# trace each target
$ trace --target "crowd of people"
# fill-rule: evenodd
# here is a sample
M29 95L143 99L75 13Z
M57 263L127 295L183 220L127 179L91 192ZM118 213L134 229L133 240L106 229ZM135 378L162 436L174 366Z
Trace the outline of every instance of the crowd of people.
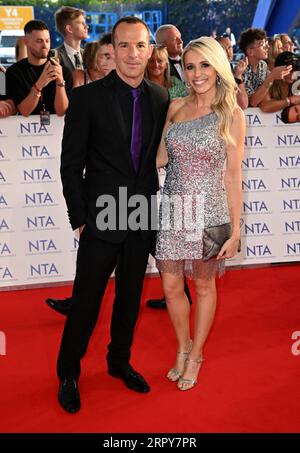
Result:
M16 56L17 62L6 70L6 94L0 99L0 118L16 114L27 116L31 114L40 114L43 110L60 116L64 115L68 107L71 89L102 78L115 68L113 47L110 33L104 34L98 41L87 43L84 48L80 46L88 36L88 28L85 22L85 14L83 10L70 7L62 7L55 14L56 28L65 41L56 49L51 50L49 29L44 22L36 20L30 21L24 29L25 36L19 38L16 47ZM229 26L220 37L215 29L212 35L225 51L231 66L237 86L237 103L243 109L250 107L259 107L265 112L284 111L282 116L284 121L293 122L297 120L296 112L300 103L298 91L292 94L291 89L278 90L278 81L291 88L293 72L300 69L299 57L294 53L295 44L288 34L282 33L268 39L264 30L252 28L242 32L237 41ZM189 92L182 68L183 41L179 29L169 23L159 27L155 34L155 43L152 47L152 52L145 71L146 78L168 89L171 98L187 96ZM237 63L233 64L233 49L238 47L245 55ZM284 55L275 62L280 53Z
M241 173L245 132L244 108L259 106L267 113L284 109L288 120L291 116L285 109L300 105L300 95L289 92L298 60L285 35L269 44L265 32L259 29L248 29L241 34L238 44L246 56L233 68L233 38L229 30L226 36L197 38L184 47L180 31L172 24L161 25L155 33L156 44L151 46L149 29L143 21L135 17L124 17L115 24L111 32L81 49L81 43L88 35L83 10L62 6L55 15L57 28L64 38L64 44L51 52L50 37L47 25L39 20L28 21L24 30L27 55L6 70L7 98L1 108L2 117L17 112L22 115L40 114L42 122L47 125L51 114L65 115L61 160L61 178L70 222L73 229L79 229L80 237L72 297L65 300L48 299L47 303L57 312L67 315L57 362L57 372L59 379L59 403L69 413L77 412L81 406L78 384L81 360L86 351L97 320L102 299L110 276L115 269L115 293L107 358L108 374L121 378L128 388L141 393L149 393L150 385L130 364L131 348L149 253L155 257L162 281L164 295L162 299L149 301L152 307L167 307L177 340L177 352L174 365L167 373L167 379L177 383L178 390L185 391L195 387L204 358L203 350L214 319L216 304L215 275L223 273L225 259L235 256L239 248L242 194ZM152 226L152 212L139 211L134 228L130 227L132 220L132 198L146 201L149 207L158 189L157 170L166 166L166 175L160 208L158 233ZM104 222L106 205L101 199L102 195L112 197L116 203L116 213L120 213L126 204L127 223L125 228L115 220L111 226ZM196 292L194 329L190 325L191 298L186 278L193 278ZM119 196L121 188L125 189L125 199ZM298 111L292 114L299 120Z

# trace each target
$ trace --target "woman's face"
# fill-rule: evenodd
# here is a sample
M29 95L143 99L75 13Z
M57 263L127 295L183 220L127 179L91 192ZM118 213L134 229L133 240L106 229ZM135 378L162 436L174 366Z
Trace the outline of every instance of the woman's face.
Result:
M164 73L167 68L168 64L168 60L161 55L157 52L153 52L152 55L148 61L147 67L149 75L149 76L158 77L164 74Z
M275 40L274 45L274 49L273 53L274 59L281 53L283 52L283 46L281 41L279 37L278 39Z
M203 54L198 51L192 50L187 51L184 58L184 69L186 82L191 85L191 86L197 94L204 94L210 92L215 92L216 88L216 80L217 74L216 70L212 67Z
M293 71L290 72L290 73L283 77L283 79L286 83L290 85L294 83L295 79L293 77Z
M291 123L300 122L300 104L296 105L295 105L289 108L288 113L288 122Z
M115 59L113 46L110 44L107 45L105 44L100 46L100 48L97 53L97 59L96 61L97 67L99 71L103 77L107 75L112 69L115 69Z

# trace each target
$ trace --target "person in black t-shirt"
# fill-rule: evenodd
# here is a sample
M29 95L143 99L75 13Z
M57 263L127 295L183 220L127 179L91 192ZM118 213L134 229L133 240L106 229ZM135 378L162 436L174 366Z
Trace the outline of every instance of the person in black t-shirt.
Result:
M63 70L60 64L53 59L48 60L48 56L50 48L50 36L48 27L44 22L37 20L31 20L24 26L25 38L28 54L28 58L24 58L7 69L6 74L6 83L7 95L12 98L20 113L25 116L33 114L38 114L43 110L62 116L68 107L68 101ZM71 86L71 81L68 80L67 87Z

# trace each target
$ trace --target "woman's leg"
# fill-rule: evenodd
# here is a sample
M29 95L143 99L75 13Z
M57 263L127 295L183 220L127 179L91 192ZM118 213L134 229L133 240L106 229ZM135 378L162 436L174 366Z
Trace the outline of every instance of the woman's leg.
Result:
M190 305L184 290L184 278L178 275L162 272L162 283L167 305L168 312L175 331L178 343L178 351L175 366L169 372L167 376L171 381L176 381L183 373L185 362L191 347L189 318L190 312Z
M208 279L195 279L196 297L196 301L194 335L194 340L191 352L190 352L188 361L187 361L184 373L177 386L182 390L187 390L193 387L196 382L202 361L203 348L213 322L216 308L216 294L215 277Z

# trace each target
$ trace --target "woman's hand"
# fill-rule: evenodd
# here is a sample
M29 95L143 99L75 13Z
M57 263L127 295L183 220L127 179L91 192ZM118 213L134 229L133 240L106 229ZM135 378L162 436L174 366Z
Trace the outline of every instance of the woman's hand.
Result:
M224 259L228 259L233 257L237 254L240 240L240 236L231 236L223 245L216 259L219 260Z

